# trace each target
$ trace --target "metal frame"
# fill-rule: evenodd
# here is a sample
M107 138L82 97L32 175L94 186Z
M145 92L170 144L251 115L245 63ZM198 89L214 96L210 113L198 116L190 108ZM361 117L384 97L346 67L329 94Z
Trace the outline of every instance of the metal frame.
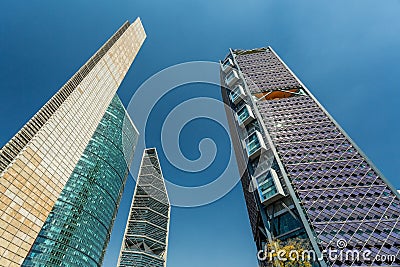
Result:
M164 179L156 148L148 148L144 150L142 155L141 164L139 169L138 178L135 187L134 193L131 204L126 226L124 233L124 238L123 238L119 256L117 266L120 266L123 255L127 253L132 255L133 258L136 255L143 255L153 258L157 261L163 261L163 266L165 267L167 260L168 242L169 236L170 216L171 208L169 199L163 179ZM140 183L140 179L142 175L142 169L146 167L144 164L144 160L148 150L154 150L155 157L158 163L160 171L160 176L162 180L163 186L160 191L164 191L163 194L165 194L166 199L167 203L162 204L166 205L168 210L166 215L155 211L152 212L158 213L167 219L167 224L165 229L161 229L166 231L165 242L166 243L162 244L166 246L161 258L159 255L148 253L145 249L144 251L136 250L135 251L125 250L126 242L128 234L129 226L129 222L131 221L132 211L135 210L134 205L137 200L138 194L138 189L141 185ZM138 236L146 238L150 240L158 241L145 235L139 235L135 234L135 236ZM159 228L159 226L154 225L146 220L146 223L153 225L153 227ZM148 195L149 198L154 199L152 196ZM155 199L157 201L161 203L160 200ZM159 265L150 265L153 266L161 266ZM147 266L146 264L142 266ZM134 267L139 267L138 265Z
M234 61L236 67L245 89L248 98L242 99L253 106L253 113L258 120L257 120L260 127L264 133L264 137L267 141L270 148L273 154L282 176L291 199L293 200L293 204L298 214L298 217L285 203L285 198L281 204L294 218L301 221L308 236L312 246L319 259L321 254L318 244L323 243L322 247L325 247L326 244L330 245L332 241L327 240L330 238L324 231L334 231L334 238L342 235L341 233L337 234L337 231L344 229L343 227L338 227L336 221L338 221L338 217L334 220L329 219L328 213L318 213L318 216L308 210L307 213L304 209L308 208L309 210L311 204L307 204L309 195L318 199L324 195L312 194L304 194L304 188L298 188L299 186L295 184L293 185L289 178L288 172L291 172L290 166L298 164L290 164L293 163L303 164L303 161L306 167L306 162L309 162L311 168L318 167L324 168L330 164L318 165L317 161L321 159L316 157L315 161L307 161L308 155L305 151L300 150L298 155L302 156L301 160L296 160L292 161L290 158L290 154L285 156L280 155L282 152L280 147L283 143L285 148L290 149L287 151L294 151L299 148L290 144L297 143L303 144L309 142L313 143L312 138L305 137L300 139L296 137L296 142L288 142L287 147L283 142L278 142L276 148L272 140L277 137L274 129L272 129L272 134L267 127L271 123L262 116L259 110L259 102L257 102L266 96L264 95L257 99L257 97L253 97L250 88L253 84L247 84L244 74L241 70L235 55L239 56L243 55L268 51L274 57L273 61L281 64L278 69L280 74L281 72L284 78L291 76L288 83L275 82L267 83L267 87L265 91L268 92L268 88L274 91L278 90L285 92L287 90L276 88L283 84L283 87L294 86L294 88L300 88L301 92L289 92L295 95L304 95L305 99L309 99L304 103L312 103L313 109L318 110L318 118L324 118L324 121L330 121L332 129L336 129L332 133L338 133L337 138L333 137L332 141L338 143L338 147L333 150L329 149L327 150L324 146L322 149L309 147L306 144L306 149L314 149L311 153L317 153L318 157L321 157L322 162L326 162L322 159L325 157L321 154L321 151L329 151L329 162L339 162L343 161L352 164L351 168L347 167L351 172L345 171L344 173L345 177L351 174L345 182L349 181L347 185L349 188L344 187L342 192L339 187L334 189L340 191L333 191L336 198L342 197L348 201L349 201L349 194L354 194L356 198L359 194L360 201L366 197L374 196L370 200L366 199L366 200L370 206L367 205L368 210L367 214L371 215L366 217L365 222L371 221L373 215L374 216L379 219L380 226L388 229L387 234L383 234L381 237L385 239L382 244L387 244L391 246L390 251L396 251L396 245L398 248L398 243L395 239L398 234L398 228L393 228L389 225L394 221L398 227L398 220L394 219L398 213L398 209L396 208L390 212L388 211L389 207L392 203L399 203L400 198L400 194L365 154L355 143L318 101L308 89L277 54L271 47L266 47L250 50L237 50L233 51L230 48L230 52L227 57L231 57ZM358 231L362 225L358 226L357 221L354 216L359 216L356 210L348 212L349 204L344 204L334 208L336 216L342 216L340 219L341 223L346 223L349 219L349 223L355 222L354 223L345 228L355 241L357 245L357 239L360 239L360 234L356 235L351 233L352 230ZM378 211L374 212L369 208L377 203L379 208L382 203L379 204L379 188L371 186L376 183L374 182L377 181L376 185L385 189L385 196L389 197L388 201L383 202L385 206ZM266 217L266 211L269 215L270 210L264 210L261 205L259 209L260 214L264 222L265 230L270 231L268 219ZM360 178L363 183L361 185L349 178L357 171L357 175L364 175L361 177L368 177L363 180ZM318 226L322 224L322 222L318 221L318 217L321 214L326 217L327 222L331 223L328 228ZM317 137L319 138L324 141L324 145L327 145L325 141L330 139L323 139L324 135L327 138L331 138L330 134L327 135L322 131ZM368 226L368 231L371 231L377 236L381 236L380 232L374 233L378 226L378 223L376 226ZM380 246L381 242L375 243L378 241L372 241L371 245L378 248L379 252L384 251ZM248 65L250 69L250 74L259 73L254 68L255 64L252 63ZM356 166L352 162L353 159L364 163L364 167ZM300 171L303 183L307 183L308 179L304 178L305 174L301 168ZM298 130L305 133L307 135L310 128L304 128L300 127ZM329 182L327 186L322 186L321 190L325 190L329 196ZM292 126L303 120L296 119L295 124L289 122L289 127L299 128ZM372 236L369 232L369 237L367 241L363 242L361 246L364 247ZM318 262L322 266L327 266L326 261L322 260ZM275 210L274 212L275 205L272 206L273 211L272 218L272 224L275 216ZM278 110L278 114L282 114L281 106L277 104ZM362 170L366 166L368 167L367 172L370 171L371 173L364 173ZM300 204L300 197L304 200L305 197L306 204ZM358 191L357 188L361 188L366 187L371 189ZM321 240L317 239L317 233L313 231L314 226L318 232L318 236ZM267 233L266 237L271 241L271 234ZM343 139L345 143L342 147L339 141ZM271 103L266 105L267 109L270 104L273 108L275 106ZM314 190L319 190L320 187L316 186ZM390 217L386 216L382 216L387 212ZM310 216L314 219L312 221L307 218ZM324 207L320 207L316 204L318 209L322 208L324 211ZM336 176L333 173L329 173L332 177ZM278 154L277 148L279 148L280 154ZM258 199L258 205L260 205L259 196ZM300 111L295 109L295 113ZM236 126L236 131L240 131ZM344 168L341 164L339 168ZM288 171L286 171L286 167L289 167ZM249 173L249 178L253 177ZM296 101L292 102L288 103L296 103ZM392 234L390 231L397 234ZM261 232L265 235L264 231ZM369 175L372 178L368 178ZM307 188L313 188L312 186ZM393 196L389 193L393 193ZM267 112L265 115L270 113ZM264 92L263 90L259 92ZM299 171L298 169L295 173Z
M361 149L354 141L337 122L330 114L320 103L317 99L311 92L301 81L296 75L285 63L279 56L272 48L273 47L268 46L267 48L269 48L274 54L282 63L285 67L301 85L303 88L307 93L316 103L327 116L350 142L351 144L361 155L374 170L383 180L398 198L400 199L400 194L385 176L380 171Z
M307 219L306 215L303 210L293 188L278 154L270 136L266 127L263 121L260 113L258 109L254 108L254 113L254 114L258 119L258 121L264 133L268 143L273 153L282 174L290 195L293 200L296 209L300 216L301 221L305 228L307 234L310 240L310 242L318 258L321 258L322 252L321 252L317 243L316 238ZM237 63L235 55L230 48L230 53L238 70L239 75L243 81L245 87L246 95L250 96L249 99L253 106L254 107L257 107L249 88L238 63ZM319 261L321 267L328 267L324 260ZM262 208L260 211L263 217L266 217L265 213ZM268 236L270 241L274 241L273 240L270 234ZM266 225L270 226L268 223Z

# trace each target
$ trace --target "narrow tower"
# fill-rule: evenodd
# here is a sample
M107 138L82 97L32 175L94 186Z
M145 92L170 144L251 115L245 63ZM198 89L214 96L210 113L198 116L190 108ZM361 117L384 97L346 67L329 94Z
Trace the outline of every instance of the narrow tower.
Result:
M395 255L396 261L400 261L400 207L399 194L301 82L270 47L250 50L232 50L221 64L221 89L236 155L249 216L254 237L258 250L264 249L265 244L277 240L285 241L295 237L304 238L318 255L325 254L324 260L315 260L322 266L383 266L398 266L399 263L385 262L358 262L354 260L329 259L323 250L334 249L371 251L371 260L377 255ZM267 262L261 261L259 266L265 266Z
M134 195L121 249L118 266L123 267L166 267L170 211L170 205L164 181L156 150L154 147L149 149L145 149L140 168Z
M61 262L72 265L91 266L99 266L102 260L125 181L127 170L131 160L138 133L132 124L116 94L117 90L146 37L140 18L133 23L126 22L21 129L0 151L0 266L59 266ZM122 130L122 123L125 119L128 126Z

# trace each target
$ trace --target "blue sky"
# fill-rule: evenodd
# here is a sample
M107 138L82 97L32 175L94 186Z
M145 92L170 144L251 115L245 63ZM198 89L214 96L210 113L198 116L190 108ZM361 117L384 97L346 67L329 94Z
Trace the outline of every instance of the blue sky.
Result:
M0 145L6 143L15 133L107 39L126 20L133 20L140 15L148 37L118 93L126 106L134 92L146 79L166 67L179 63L195 60L218 61L228 53L228 48L252 48L271 45L391 182L400 189L400 180L397 168L400 164L399 146L400 52L400 1L340 0L333 1L317 0L295 0L201 1L197 0L141 1L126 0L112 1L52 1L48 0L14 1L3 0L0 4L0 109ZM172 208L168 262L170 267L191 266L228 266L233 267L256 266L255 253L240 184L228 194L214 203L199 208ZM206 120L197 120L185 127L180 138L182 152L192 160L199 156L198 145L202 138L211 137L219 148L217 158L211 167L200 173L191 174L182 172L173 167L159 149L160 158L165 177L182 184L199 185L216 178L225 162L229 138L216 124ZM204 96L219 99L219 88L208 85L191 85L178 88L158 103L152 118L146 140L148 146L160 147L160 124L168 111L180 102L193 97ZM134 185L133 179L129 179L103 266L113 266L116 262ZM142 155L140 150L136 155L136 160Z

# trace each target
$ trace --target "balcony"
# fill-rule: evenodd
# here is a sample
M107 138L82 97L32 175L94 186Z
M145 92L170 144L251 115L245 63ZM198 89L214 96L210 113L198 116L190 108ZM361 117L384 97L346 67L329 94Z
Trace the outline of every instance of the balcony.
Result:
M230 58L228 58L223 64L222 62L221 68L223 72L227 73L234 65L233 60Z
M251 109L249 105L246 104L236 113L237 119L239 123L239 126L244 127L248 124L255 119L255 118Z
M247 137L245 141L246 145L246 149L249 159L253 159L261 155L261 152L266 150L266 146L263 140L261 133L257 131L254 131L252 134Z
M240 102L241 99L245 97L245 93L242 85L238 85L231 91L230 96L231 101L235 104L235 105Z
M232 69L230 73L226 76L225 81L225 83L229 86L227 87L231 87L240 79L239 76L238 72L234 69Z
M264 174L257 178L256 178L258 186L258 191L262 204L267 205L285 196L281 183L280 183L278 175L275 170L271 168L268 172Z

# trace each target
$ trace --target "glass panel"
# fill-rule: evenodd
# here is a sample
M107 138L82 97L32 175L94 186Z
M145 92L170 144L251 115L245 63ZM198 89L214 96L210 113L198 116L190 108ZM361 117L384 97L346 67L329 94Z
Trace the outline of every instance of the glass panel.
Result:
M244 106L238 113L238 117L239 123L243 123L249 116L249 112L246 106Z
M227 61L223 63L223 68L225 69L230 66L231 66L231 61L229 58Z
M253 154L256 150L260 148L260 143L256 134L257 133L253 133L248 139L247 142L246 146L247 146L248 155L249 155Z
M126 180L129 166L131 162L138 136L134 127L126 117L125 110L119 98L115 95L84 151L38 235L29 253L24 262L23 266L48 266L49 262L53 262L58 266L98 266L102 261L119 204Z
M277 235L283 234L293 230L302 226L301 225L290 213L285 213L277 218L275 221L278 223L277 228Z
M240 85L236 87L235 86L234 90L232 90L230 94L231 100L233 102L235 102L238 98L240 95L244 94L243 90Z
M232 103L233 102L239 97L239 91L237 86L236 89L232 91L230 95Z
M271 197L277 193L277 190L274 183L273 178L270 172L268 172L264 177L257 179L258 181L259 186L258 187L261 198L261 200L265 200Z
M229 83L234 77L235 76L233 71L229 73L226 78L226 81Z

